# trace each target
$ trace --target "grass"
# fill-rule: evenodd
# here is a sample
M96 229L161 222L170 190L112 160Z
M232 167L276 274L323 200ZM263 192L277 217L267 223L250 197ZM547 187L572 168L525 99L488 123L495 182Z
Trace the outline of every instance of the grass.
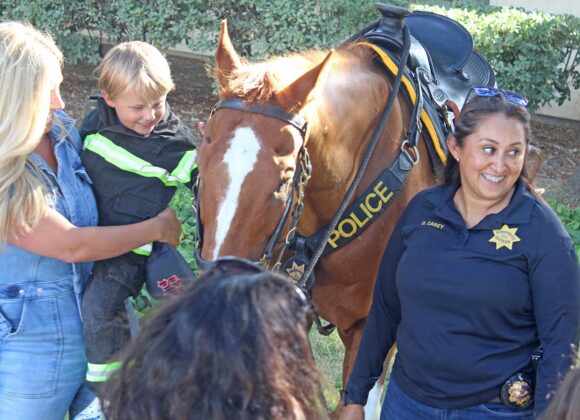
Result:
M339 390L343 389L342 380L342 363L344 356L344 348L336 330L330 336L326 337L319 334L314 325L309 335L316 364L322 374L323 380L323 392L329 408L331 411L338 405L340 397Z

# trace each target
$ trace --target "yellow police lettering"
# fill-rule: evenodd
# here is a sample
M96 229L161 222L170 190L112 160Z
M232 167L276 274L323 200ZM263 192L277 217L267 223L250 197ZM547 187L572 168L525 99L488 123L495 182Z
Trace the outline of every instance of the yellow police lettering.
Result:
M380 197L383 203L385 203L389 201L393 195L393 192L388 193L390 194L385 195L385 194L388 190L388 188L382 186L384 185L382 181L380 181L375 185L374 189L375 193Z
M349 238L357 234L359 228L363 228L368 222L372 220L375 216L389 200L393 197L394 193L389 191L382 181L378 181L373 188L373 192L368 193L362 202L359 203L359 208L366 217L361 219L362 214L358 212L351 212L348 217L341 221L335 230L333 230L327 242L335 249L339 247L338 242L341 238Z
M350 213L351 218L356 224L359 228L361 228L366 224L367 224L370 219L369 217L366 218L361 221L359 219L355 213L353 212ZM363 204L360 205L361 209L363 209L365 208Z
M377 196L377 195L373 193L369 193L366 197L365 200L365 204L368 209L373 213L379 212L382 206L383 202L380 200L377 201L377 207L370 206L369 199Z
M338 228L339 232L341 236L347 238L352 236L356 233L357 229L356 223L352 221L353 220L347 218L339 223ZM345 225L349 225L351 227L351 231L349 232L345 232L344 227Z
M366 203L361 203L359 207L361 208L367 217L367 220L372 219L373 215L369 210L365 204ZM373 193L370 193L365 199L365 201L369 199L367 198Z
M340 237L340 234L336 229L334 230L333 230L327 242L328 242L335 250L338 246L336 242Z

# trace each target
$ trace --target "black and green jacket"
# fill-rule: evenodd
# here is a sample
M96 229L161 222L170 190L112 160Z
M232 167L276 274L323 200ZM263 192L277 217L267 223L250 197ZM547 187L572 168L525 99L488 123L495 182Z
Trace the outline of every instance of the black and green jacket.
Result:
M80 132L83 143L82 161L92 181L99 212L99 225L103 226L129 224L151 218L167 207L179 183L191 185L197 173L196 156L192 133L167 106L165 115L149 136L145 137L125 127L119 122L115 110L107 105L101 96L92 96L97 102L97 107L90 111L81 123ZM148 256L147 246L143 252L134 251Z

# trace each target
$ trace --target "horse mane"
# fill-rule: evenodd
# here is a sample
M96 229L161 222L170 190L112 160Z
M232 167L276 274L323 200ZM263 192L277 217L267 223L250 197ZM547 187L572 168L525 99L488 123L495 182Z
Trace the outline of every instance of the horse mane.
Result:
M219 83L220 77L228 81L220 86L221 94L227 98L235 97L244 99L247 103L264 103L272 99L276 93L293 82L302 75L320 63L329 52L315 49L283 56L275 56L261 62L251 62L243 60L242 65L231 73L216 75L216 79ZM345 72L362 63L371 63L372 53L368 48L356 47L352 48L340 48L332 58L332 72Z

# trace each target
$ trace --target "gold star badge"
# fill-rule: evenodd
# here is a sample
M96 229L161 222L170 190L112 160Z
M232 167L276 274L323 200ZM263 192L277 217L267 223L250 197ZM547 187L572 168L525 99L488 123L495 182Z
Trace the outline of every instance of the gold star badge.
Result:
M299 281L305 269L305 264L297 264L296 261L292 261L292 267L285 269L288 273L290 278L295 281Z
M512 251L513 244L522 240L516 235L518 228L510 228L505 224L499 229L494 229L493 232L494 236L488 241L496 244L496 250L505 247Z

